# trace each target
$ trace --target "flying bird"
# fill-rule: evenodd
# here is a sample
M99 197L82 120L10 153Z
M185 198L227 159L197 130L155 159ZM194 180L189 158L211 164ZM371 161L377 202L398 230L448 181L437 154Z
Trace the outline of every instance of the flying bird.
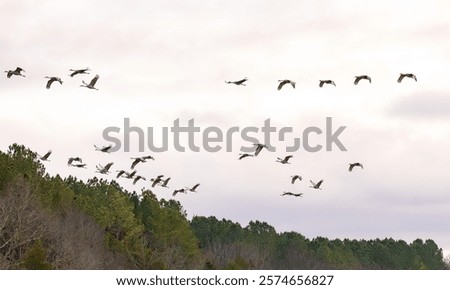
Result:
M99 89L95 88L95 85L98 79L99 79L99 75L97 74L90 82L88 85L85 81L82 81L83 84L79 86L82 87L86 87L86 88L98 90Z
M110 173L109 170L112 166L115 163L111 162L109 163L104 166L100 165L100 164L96 166L97 170L96 172L100 173L101 174L106 174L106 175Z
M186 189L177 189L179 190L174 190L173 194L171 195L174 196L175 196L179 193L185 193L186 195L187 191L186 193Z
M73 72L68 76L73 77L78 74L89 74L89 72L87 72L91 69L88 68L84 69L70 69L69 71Z
M11 70L5 71L3 72L7 73L7 78L9 78L13 75L25 77L26 76L21 74L21 73L26 71L19 67L15 67L17 68L15 70Z
M240 154L239 160L242 160L243 158L250 157L254 157L254 155L245 153L240 153L239 156Z
M322 178L319 182L315 183L311 180L310 181L312 185L312 186L309 187L316 189L320 189L321 191L321 188L320 187L323 182L323 180Z
M76 164L70 165L74 167L86 169L86 165L88 164L83 164L79 163L81 164Z
M367 75L361 75L359 76L355 76L355 78L354 85L358 85L359 81L363 79L365 79L369 81L370 84L371 82L371 78Z
M278 162L284 164L291 164L287 161L289 161L289 159L293 157L293 155L289 155L285 157L283 158L285 159L278 157L277 158L276 162Z
M48 159L51 154L52 154L52 150L50 150L43 156L38 155L38 158L42 161L49 161Z
M95 145L94 146L96 151L99 151L105 153L110 153L109 151L112 147L112 145L105 146L101 147L99 147Z
M303 195L303 193L298 193L286 192L287 191L283 192L284 193L280 195L283 196L289 196L302 197Z
M277 89L280 90L281 90L284 85L287 84L291 84L294 89L295 89L295 85L296 83L290 80L285 79L287 80L277 80L280 82Z
M138 175L134 178L133 185L134 185L141 179L145 181L146 179L143 177L139 175Z
M201 185L198 183L191 188L186 187L185 189L188 191L195 192L196 192L196 189Z
M417 83L417 78L414 74L410 73L405 73L407 74L400 73L400 75L397 81L399 83L401 83L403 79L404 78L406 77L411 78L415 80Z
M82 161L83 163L82 158L78 157L72 157L68 159L67 165L69 166L73 166L72 162L73 163L74 162L78 162L82 163Z
M352 172L353 168L357 166L362 167L360 168L364 169L363 166L363 164L358 162L354 163L349 163L349 171Z
M333 82L335 81L329 80L320 80L319 86L322 87L323 87L324 84L328 84L336 86L337 85Z
M230 84L241 85L246 86L245 82L249 79L245 78L237 81L225 81L225 83Z
M158 184L164 180L162 178L165 176L163 175L159 175L155 178L150 179L150 180L152 183L152 185L150 186L154 187Z
M132 158L130 159L134 159L134 160L131 166L131 169L134 169L135 166L141 162L142 163L148 162L146 161L149 159L155 160L154 159L152 156L143 156L145 157L140 157Z
M116 178L121 178L119 177L124 176L126 178L129 174L129 173L123 170L119 170L115 171L119 173L117 175Z
M268 148L268 146L264 144L258 143L256 143L252 144L256 146L254 155L255 157L259 155L258 154L262 151L263 148Z
M58 82L61 84L63 84L63 80L62 82L61 78L57 77L50 77L46 76L45 78L46 78L50 79L47 81L46 88L49 89L50 89L51 86L53 82L57 81Z
M163 187L169 188L168 187L167 185L171 178L170 177L166 179L161 185Z
M136 170L135 170L130 173L124 173L126 174L125 177L125 178L129 179L133 179L137 172Z
M300 181L302 180L302 177L298 175L294 175L292 176L291 177L291 183L294 184L297 179Z

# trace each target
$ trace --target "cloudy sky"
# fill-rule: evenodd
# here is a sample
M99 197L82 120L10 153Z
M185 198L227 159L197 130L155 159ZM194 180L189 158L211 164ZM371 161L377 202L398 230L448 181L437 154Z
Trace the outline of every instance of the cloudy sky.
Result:
M138 165L139 173L149 178L162 174L172 177L169 189L154 189L158 197L169 198L174 189L201 183L197 193L177 197L190 215L211 215L240 222L244 226L251 220L264 220L280 231L297 231L310 238L321 236L332 238L379 238L392 237L410 242L416 238L433 238L446 253L450 253L450 179L446 164L450 164L450 87L448 83L448 70L450 66L450 30L448 1L262 1L1 1L0 64L2 71L22 67L27 77L0 78L0 150L5 151L11 143L21 143L42 154L52 148L53 154L47 168L51 174L75 175L85 180L95 175L95 164L114 162L113 170L129 169L131 157L153 154L156 161ZM93 145L108 145L102 135L105 128L115 126L124 129L124 118L130 118L131 126L154 127L154 143L161 142L162 127L170 127L177 118L183 126L193 118L201 130L214 125L225 131L231 127L262 126L267 118L276 128L293 127L294 133L283 142L274 141L277 152L263 151L258 157L238 161L239 146L249 144L234 135L232 152L176 152L173 147L173 137L169 135L169 150L163 153L139 152L136 133L132 135L131 152L118 151L110 155L93 151ZM343 125L347 127L339 138L347 149L311 153L301 149L295 153L290 165L275 163L276 158L286 155L285 148L293 137L300 137L305 127L316 126L325 131L325 117L333 117L333 130ZM89 164L86 171L66 167L67 157L80 156ZM82 80L88 81L99 73L98 91L78 87ZM46 76L60 76L64 82L62 86L55 83L50 90L45 90ZM69 68L91 68L91 74L68 77ZM287 86L278 92L276 88L280 79L291 79L297 83L296 89ZM120 183L129 190L139 190L150 185L144 181L134 186L126 179ZM372 77L372 84L363 81L357 86L353 85L354 75L367 74ZM396 83L399 73L417 74L418 82L406 78L401 84ZM322 191L309 188L309 180L325 179ZM348 162L364 163L364 169L348 173ZM224 80L237 80L248 77L247 86L227 85ZM303 198L280 197L282 191L303 192ZM319 79L333 79L337 86L318 87ZM290 175L302 174L304 181L290 185ZM323 135L310 138L313 144L325 144ZM252 134L263 142L263 133ZM115 137L124 140L122 129ZM197 145L202 144L200 134L196 139ZM181 142L188 145L185 135Z

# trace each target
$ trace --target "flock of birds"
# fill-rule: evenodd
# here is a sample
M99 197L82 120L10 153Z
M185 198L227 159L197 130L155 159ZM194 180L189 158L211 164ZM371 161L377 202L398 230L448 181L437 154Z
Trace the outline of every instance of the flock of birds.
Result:
M24 72L26 71L20 67L16 67L16 68L17 69L4 71L6 74L7 78L11 78L12 76L16 76L25 77ZM85 87L89 89L99 90L95 87L95 86L99 78L99 77L98 73L94 78L93 77L89 83L87 83L83 80L81 85L79 86L81 87ZM60 83L62 86L63 82L60 77L52 76L45 76L44 78L48 79L46 86L47 89L50 89L53 83L56 82ZM84 68L86 69L72 69L68 70L71 72L68 76L73 77L79 74L89 74L90 69L88 68Z
M283 79L285 80L278 80L279 83L277 89L281 90L285 84L290 84L294 90L297 83L293 81L288 79ZM417 78L415 74L409 73L400 73L400 75L397 80L398 83L401 83L405 77L410 78L416 81L417 83ZM355 76L354 85L358 85L361 80L366 80L370 83L372 83L372 79L370 76L366 75L358 75L360 76ZM246 82L248 81L248 78L244 77L246 78L240 80L234 81L225 81L225 83L230 84L232 84L240 86L246 86ZM319 80L319 87L324 87L324 85L331 85L336 86L336 84L333 80L327 79L329 80Z
M131 172L124 170L117 170L116 179L123 178L133 180L134 186L139 180L146 181L146 178L137 174L135 167L141 163L145 163L149 160L156 160L152 156L132 157L133 161L130 166ZM149 180L153 189L157 185L167 188L171 177L164 178L164 175L159 175ZM254 154L244 153L239 154L239 160L250 157L257 157L262 150L268 147L264 144L254 143L255 149ZM71 167L86 169L87 164L83 163L82 157L69 157L67 165ZM96 173L107 175L111 173L111 169L114 164L112 161L104 165L100 164L96 165ZM174 197L179 193L195 192L200 185L199 182L192 187L186 187L174 190L172 194ZM17 66L16 69L5 71L7 78L14 76L24 77L25 70ZM98 90L95 86L99 78L98 73L88 84L83 80L80 86L90 89ZM53 76L44 76L48 80L45 87L49 90L54 82L63 83L62 78ZM281 90L285 85L290 84L294 90L297 82L287 79L277 81L279 82L277 89ZM89 74L90 68L82 69L70 69L69 77L73 77L79 74ZM417 78L415 74L409 73L401 73L396 82L401 83L404 78L410 78L417 82ZM354 85L358 85L361 80L366 80L372 84L372 78L367 75L359 75L355 76ZM225 83L240 86L245 86L249 78L245 78L235 81L225 81ZM295 156L288 155L282 158L278 157L275 161L284 164L290 164L289 160ZM112 145L101 147L94 145L95 150L105 153L110 153ZM324 180L322 179L316 182L310 180L311 188L320 190ZM330 85L337 86L333 80L328 79L326 80L319 80L319 87L326 85ZM289 191L285 191L280 195L287 196L302 197L304 193L294 193ZM348 170L352 172L355 167L359 167L363 170L363 164L359 162L349 164ZM48 161L52 152L50 149L44 156L37 155L41 161ZM290 177L293 185L297 180L302 182L303 178L299 175L294 175Z
M239 160L250 157L257 157L264 148L268 148L268 146L264 144L258 143L253 143L255 150L253 154L245 153L239 153ZM292 155L288 155L283 158L279 157L274 161L283 164L292 164L288 161L295 156ZM310 180L311 185L310 188L322 190L321 186L325 180L322 179L317 182ZM355 167L359 167L364 170L363 164L359 162L349 163L348 172L352 172ZM302 197L304 193L295 193L288 191L284 191L280 196L287 196ZM295 184L296 181L302 181L303 177L299 175L292 175L291 178L291 184Z
M142 176L137 174L136 166L141 163L145 163L149 160L155 160L155 158L149 155L150 156L134 157L130 158L133 160L130 166L131 172L122 169L120 170L116 170L116 179L123 178L133 180L133 186L140 180L144 181L148 180ZM156 186L160 186L165 188L169 188L168 184L171 179L171 177L164 178L164 175L159 175L154 178L149 179L152 189ZM67 166L72 167L86 169L88 164L83 163L83 159L79 157L70 157L67 162ZM102 166L101 164L96 165L96 173L105 175L109 175L114 164L114 162L110 162ZM191 187L187 187L176 189L173 191L172 195L175 196L179 193L187 194L189 192L195 193L200 184L198 183ZM105 146L101 147L94 145L94 150L104 153L111 153L112 145ZM42 155L37 154L37 158L41 161L46 162L50 161L50 157L52 154L52 150L49 150L46 154Z

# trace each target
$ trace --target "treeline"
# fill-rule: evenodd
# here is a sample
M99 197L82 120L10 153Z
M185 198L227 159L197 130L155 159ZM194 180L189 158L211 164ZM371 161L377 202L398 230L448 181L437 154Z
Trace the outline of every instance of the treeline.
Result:
M138 193L125 191L117 182L94 178L84 182L73 177L63 178L46 174L44 166L36 159L36 153L22 146L15 144L10 146L6 153L0 151L0 269L445 269L442 252L432 240L423 241L418 239L409 244L401 240L386 239L382 240L331 240L321 237L309 239L296 232L277 233L273 227L264 222L252 221L245 227L229 220L196 216L190 222L180 202L173 200L158 199L149 189Z

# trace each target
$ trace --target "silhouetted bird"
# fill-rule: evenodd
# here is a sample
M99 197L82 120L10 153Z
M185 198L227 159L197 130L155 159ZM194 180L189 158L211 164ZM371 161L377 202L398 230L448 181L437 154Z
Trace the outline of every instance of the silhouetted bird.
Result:
M77 157L72 157L68 159L67 165L69 166L74 165L71 163L76 162L83 162L82 159L83 158Z
M87 72L91 69L87 68L85 69L80 69L74 70L76 69L72 69L68 70L73 72L68 76L72 77L78 74L89 74L89 72Z
M70 165L74 167L86 169L86 165L88 164L72 164L74 165Z
M302 180L302 177L298 175L294 175L292 176L291 177L291 183L294 184L297 179L300 181Z
M404 77L412 78L413 79L417 82L417 78L414 74L410 73L405 73L407 74L400 73L400 75L397 81L399 83L401 83Z
M312 186L309 187L316 189L321 189L320 187L323 182L323 179L319 181L320 182L314 183L311 179L310 181L312 185Z
M126 177L127 175L128 177L129 173L123 170L119 170L115 171L118 172L118 173L116 177L116 178L120 178L122 176Z
M63 84L62 80L60 79L62 78L56 77L50 77L46 76L45 78L46 78L50 79L47 81L46 88L49 89L50 89L51 86L53 82L57 81L58 82L61 84Z
M284 164L291 164L287 161L289 161L289 159L293 157L293 155L289 155L285 157L283 158L285 159L278 157L277 158L276 162L278 162Z
M110 173L109 170L112 166L115 163L111 162L109 163L104 166L100 165L100 164L96 166L97 170L96 172L100 173L101 174L108 174Z
M82 87L86 87L86 88L98 90L98 89L94 87L96 83L99 78L99 77L98 73L90 82L88 85L85 81L82 81L83 84L79 86Z
M162 178L165 176L163 175L159 175L155 178L150 179L150 180L152 183L152 185L150 186L154 187L158 184L164 180Z
M349 171L351 172L355 166L358 166L362 168L363 170L363 164L362 164L358 162L356 163L349 163Z
M252 144L256 146L254 155L255 157L259 155L258 154L262 151L263 148L268 148L268 146L264 144L258 143L256 143Z
M240 155L239 160L242 160L243 158L250 157L254 157L254 155L245 153L244 154L242 153L238 154Z
M196 189L201 185L199 183L195 185L191 188L186 187L185 189L188 191L195 192L196 192Z
M284 85L287 84L291 84L294 89L295 89L295 85L296 83L290 80L285 79L287 80L277 80L280 82L277 89L280 90L281 90Z
M130 159L134 159L134 160L131 166L131 169L134 169L135 166L141 162L142 163L148 162L146 161L149 159L155 160L154 159L152 156L145 156L143 157L132 158Z
M48 159L51 154L52 154L52 150L50 150L43 156L37 155L40 160L43 161L49 161Z
M172 195L173 196L175 196L179 193L185 193L186 195L187 191L186 193L186 189L177 189L179 190L175 190Z
M112 147L112 145L105 146L101 147L96 147L98 146L94 145L96 151L100 151L104 153L110 153L109 151Z
M230 84L241 85L246 86L245 82L249 79L245 78L244 79L236 81L225 81L225 83Z
M319 86L322 87L323 87L324 84L330 84L335 86L337 85L333 82L335 81L329 80L320 80Z
M7 78L9 78L13 75L25 77L25 76L21 74L21 72L25 72L26 71L19 67L18 67L14 70L9 70L4 72L7 73Z
M298 193L286 192L287 191L283 192L284 193L280 195L283 196L291 196L300 197L304 194L302 193Z
M146 179L143 177L139 175L138 175L134 178L133 185L134 185L141 179L145 181Z
M359 76L355 76L354 86L355 85L357 85L358 84L360 80L365 79L369 81L370 84L371 82L371 78L369 76L365 75L361 75Z
M161 185L163 187L169 188L168 187L167 185L171 178L170 177L166 179Z

